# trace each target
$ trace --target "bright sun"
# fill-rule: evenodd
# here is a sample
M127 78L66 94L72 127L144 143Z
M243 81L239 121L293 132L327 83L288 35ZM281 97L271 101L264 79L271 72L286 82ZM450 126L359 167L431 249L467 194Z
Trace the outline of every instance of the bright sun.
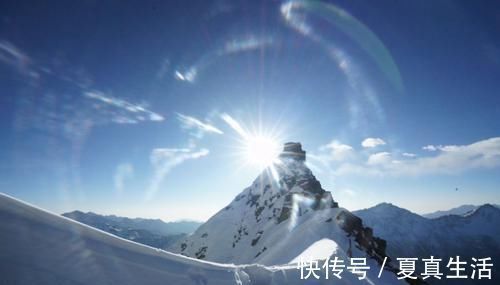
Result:
M238 142L239 140L238 153L239 157L243 159L244 164L255 166L262 169L271 166L274 162L278 163L279 161L278 157L281 151L280 138L279 133L277 128L263 129L260 123L258 128L247 129L237 121L227 114L222 114L221 117L239 136Z
M260 167L266 167L270 165L277 160L277 158L280 152L280 147L279 143L275 140L269 137L258 135L245 138L245 142L244 148L245 158L248 163Z

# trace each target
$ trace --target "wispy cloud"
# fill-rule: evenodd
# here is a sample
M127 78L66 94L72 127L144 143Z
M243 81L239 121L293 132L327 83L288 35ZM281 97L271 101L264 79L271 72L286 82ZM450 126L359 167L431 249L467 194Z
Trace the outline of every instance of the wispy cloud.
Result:
M124 189L125 181L126 180L132 178L134 174L134 169L132 164L128 163L123 163L118 165L115 171L114 178L114 183L115 189L118 193L122 193Z
M364 148L373 148L382 145L386 145L386 143L383 139L379 138L367 138L363 140L361 144Z
M417 156L416 154L407 152L403 152L402 154L403 156L412 158Z
M7 40L0 40L0 63L9 66L18 74L31 80L24 80L33 89L23 88L20 108L16 113L16 127L20 129L25 128L36 128L48 133L53 131L57 136L61 136L80 143L88 132L95 126L112 123L123 124L133 124L143 121L153 121L157 122L165 120L163 116L150 110L146 109L144 105L136 104L127 101L110 95L104 92L91 88L92 78L82 68L64 67L70 64L63 63L44 65L33 59L25 52ZM48 81L52 84L48 90L44 88Z
M1 62L10 66L20 73L32 77L37 78L39 75L37 71L32 68L31 62L32 62L31 58L18 48L8 41L0 40L0 62Z
M426 145L428 146L423 146L422 149L428 151L437 151L438 149L436 146L432 145Z
M191 130L195 130L196 131L195 136L200 137L207 133L224 134L221 130L214 126L208 123L203 122L197 118L179 113L177 113L177 118L180 122L182 127L185 129Z
M123 112L117 113L115 111L114 116L111 116L113 121L116 123L136 123L139 121L163 121L164 117L161 115L147 109L140 105L137 105L118 98L107 95L102 92L94 90L95 91L88 91L84 92L85 96L103 103L116 108Z
M0 41L0 60L5 63L13 65L26 65L30 61L28 57L10 42L5 41L1 40L3 41Z
M347 159L350 158L354 154L354 150L352 146L345 144L342 143L336 140L332 140L331 142L327 144L320 147L320 151L327 151L329 156L328 158L332 160L338 161L342 161Z
M270 36L259 36L251 34L240 38L234 38L226 42L223 49L219 51L219 54L229 54L247 51L254 50L262 47L269 46L273 45L273 38Z
M208 122L204 122L194 117L186 115L180 113L176 113L178 121L180 122L182 128L188 131L190 137L188 141L187 147L179 148L159 148L153 149L150 155L150 161L154 170L153 176L150 182L150 186L146 192L146 200L150 200L159 190L161 183L172 169L181 164L189 160L195 160L208 155L210 151L206 148L199 148L198 145L200 141L206 133L216 134L220 135L224 134L221 130ZM213 116L209 114L208 117Z
M189 160L195 160L208 155L210 151L206 148L199 148L198 145L203 136L207 133L222 135L225 134L220 129L208 122L201 121L200 119L180 113L176 113L177 120L180 122L181 128L186 129L190 137L188 141L187 147L181 148L157 148L152 150L150 157L150 161L154 170L153 176L150 182L150 186L146 192L146 200L150 200L159 190L161 183L172 169L181 164ZM209 114L208 118L213 115Z
M238 133L241 137L246 138L249 136L247 131L233 118L229 115L225 113L224 112L221 116L222 120L228 124L232 129Z
M398 156L398 153L380 152L369 155L365 163L359 163L359 161L352 161L344 163L334 169L335 175L345 175L352 174L356 175L405 176L414 176L444 174L449 175L457 174L476 169L488 169L500 167L500 137L494 137L465 145L451 145L425 146L424 149L433 151L434 155L420 156L404 154Z
M460 147L456 145L428 145L421 148L424 150L431 151L453 151L458 149Z
M390 153L386 152L377 152L379 153L372 154L368 157L367 164L370 165L382 165L390 162L391 161L391 157Z
M438 154L431 157L424 157L404 162L401 168L399 166L392 171L396 173L418 175L436 173L444 173L451 174L460 173L468 170L482 168L491 168L500 166L500 137L495 137L489 139L483 140L467 145L447 145L437 147Z
M148 189L146 193L146 200L149 200L157 193L162 182L168 173L175 167L183 163L188 160L194 160L208 155L210 150L203 148L198 150L194 150L190 148L157 148L152 151L150 157L150 161L154 168L154 173L153 178Z

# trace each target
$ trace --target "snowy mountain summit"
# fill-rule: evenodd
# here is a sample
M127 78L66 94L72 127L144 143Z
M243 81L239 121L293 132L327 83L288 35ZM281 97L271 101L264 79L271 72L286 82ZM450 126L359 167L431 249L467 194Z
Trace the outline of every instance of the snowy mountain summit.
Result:
M331 193L323 188L306 164L306 153L302 148L300 143L286 143L278 161L264 170L261 174L228 205L199 227L196 232L177 243L171 250L186 256L218 262L241 264L256 263L266 265L288 264L297 262L301 259L325 259L334 255L348 262L351 257L365 257L369 265L377 272L385 257L386 241L373 236L372 229L363 226L362 220L347 210L339 207L338 203L334 200ZM384 269L391 271L388 275L395 279L392 273L397 270L388 262Z

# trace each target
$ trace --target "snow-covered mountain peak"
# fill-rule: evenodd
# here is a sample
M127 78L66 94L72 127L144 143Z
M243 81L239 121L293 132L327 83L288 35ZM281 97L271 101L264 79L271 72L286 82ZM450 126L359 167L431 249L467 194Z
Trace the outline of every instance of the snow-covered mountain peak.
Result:
M300 143L287 143L277 162L262 171L262 173L255 179L251 185L238 195L234 199L223 211L234 210L243 215L242 220L249 225L259 224L263 221L271 221L276 223L280 223L289 218L293 211L302 214L308 211L313 210L338 207L338 205L333 199L331 193L323 189L320 183L315 177L312 172L305 164L305 151L302 150Z
M35 284L42 285L63 284L70 285L85 284L102 285L107 284L138 285L180 284L187 285L248 285L252 284L293 285L309 284L300 278L300 272L295 267L287 266L280 267L274 266L270 268L259 265L236 266L229 264L220 264L191 259L120 238L70 219L45 211L1 193L0 194L0 267L1 284L31 285ZM369 280L359 283L356 275L346 272L338 284L374 284Z
M384 202L377 205L368 209L364 209L353 212L359 216L363 218L364 221L370 220L372 217L369 215L365 215L366 212L369 212L371 214L384 219L385 220L396 220L402 217L406 219L419 221L417 220L426 219L421 216L408 210L389 203Z
M492 217L498 217L500 213L500 209L497 207L493 205L489 204L485 204L481 206L480 206L476 209L464 214L464 217L479 217L488 219L492 219Z
M299 143L287 143L279 157L279 161L266 169L228 205L212 217L194 233L178 243L171 250L190 257L226 263L243 264L256 263L266 265L287 264L302 256L308 256L318 248L322 248L322 257L334 255L347 259L353 257L367 257L375 270L385 257L385 241L374 236L372 229L363 226L363 221L347 210L339 207L328 190L324 189L305 163L306 155ZM386 269L391 271L395 269L386 264ZM326 244L328 249L323 250Z

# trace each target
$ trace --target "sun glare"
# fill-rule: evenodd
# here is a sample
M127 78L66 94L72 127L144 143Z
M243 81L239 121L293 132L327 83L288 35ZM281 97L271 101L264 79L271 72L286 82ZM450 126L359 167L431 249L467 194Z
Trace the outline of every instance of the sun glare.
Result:
M249 164L255 165L261 167L266 167L270 165L275 161L276 161L280 152L280 146L278 142L272 138L258 135L246 138L244 150L245 154L245 158Z
M229 115L225 113L220 116L239 136L236 155L242 160L242 165L247 165L263 169L271 166L271 170L273 170L272 163L279 163L279 156L282 146L280 142L282 141L280 129L275 127L263 128L263 124L259 123L258 127L248 128L240 123Z

